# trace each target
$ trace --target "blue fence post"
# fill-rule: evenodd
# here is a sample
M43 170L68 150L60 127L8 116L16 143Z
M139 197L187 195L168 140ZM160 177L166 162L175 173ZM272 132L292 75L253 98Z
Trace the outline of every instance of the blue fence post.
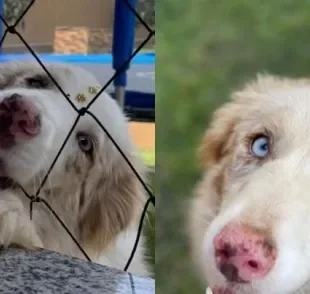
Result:
M130 57L133 51L134 42L135 34L135 16L130 10L124 0L115 0L114 22L113 35L112 53L113 57L113 69L116 71L121 68L124 70L114 79L115 95L116 99L122 108L124 109L125 103L125 89L127 82L127 71L130 66L129 62L125 69L123 66ZM136 0L127 0L133 8L136 8Z
M4 17L4 1L6 0L0 0L0 15ZM2 39L4 31L3 32L4 25L2 21L0 19L0 40ZM2 45L0 48L0 55L2 52Z

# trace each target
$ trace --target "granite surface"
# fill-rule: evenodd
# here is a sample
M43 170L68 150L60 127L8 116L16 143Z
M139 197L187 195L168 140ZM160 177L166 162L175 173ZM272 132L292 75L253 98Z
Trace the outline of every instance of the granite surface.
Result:
M119 294L155 294L155 281L151 279L134 276L128 273L93 263L87 262L56 253L42 250L32 252L28 252L20 249L11 249L9 250L0 250L0 293L8 294L15 293L21 294L26 293L32 294L36 293L45 294L100 294L104 293Z

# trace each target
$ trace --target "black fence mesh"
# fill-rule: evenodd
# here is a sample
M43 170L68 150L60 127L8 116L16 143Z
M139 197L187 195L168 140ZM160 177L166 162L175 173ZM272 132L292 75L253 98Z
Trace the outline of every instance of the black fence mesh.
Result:
M87 260L91 261L87 254L54 209L50 205L47 201L39 196L42 188L46 182L50 174L60 155L81 117L88 113L100 126L107 136L110 139L139 180L148 195L148 199L145 204L140 221L137 236L131 254L125 266L124 270L127 271L135 254L142 231L143 227L143 223L149 206L152 204L155 208L155 197L151 190L133 166L129 160L113 138L105 127L94 114L89 111L90 107L95 101L108 87L113 81L118 74L125 70L127 66L138 52L155 36L155 30L152 29L130 4L128 0L123 0L127 7L135 16L138 21L145 27L148 32L148 36L132 54L128 60L123 65L108 81L90 102L87 106L81 109L77 109L68 96L49 72L40 59L18 30L18 26L32 6L35 4L36 0L32 0L16 20L13 25L9 24L3 15L0 15L1 20L6 27L0 42L0 47L2 47L3 42L8 34L12 34L16 35L33 56L53 82L64 97L77 113L76 119L64 141L48 171L42 181L35 195L29 195L23 187L20 188L29 200L30 208L30 218L32 218L32 209L36 202L42 202L51 212L66 231L81 251Z

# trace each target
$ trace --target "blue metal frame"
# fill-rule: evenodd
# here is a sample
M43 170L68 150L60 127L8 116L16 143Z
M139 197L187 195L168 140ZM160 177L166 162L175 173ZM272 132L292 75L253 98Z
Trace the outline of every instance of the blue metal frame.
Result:
M115 0L114 20L112 52L113 68L116 71L122 68L122 72L118 74L114 81L115 91L112 95L120 104L123 108L135 116L133 113L133 109L144 112L144 114L152 120L155 119L155 93L144 93L133 91L126 91L125 88L127 84L127 71L130 67L130 61L125 67L124 65L128 60L133 52L135 33L135 16L129 8L128 3L134 9L136 8L137 0Z
M123 66L130 57L133 52L134 41L135 35L135 16L130 10L126 1L122 0L115 0L114 20L113 37L112 51L113 55L113 67L117 72L122 66L124 70L115 78L114 83L115 87L120 86L125 87L127 82L126 77L126 72L130 66L130 62L125 68ZM136 0L127 0L130 5L134 8L136 7Z
M114 80L115 92L115 97L118 102L123 109L126 103L126 96L125 89L127 82L127 71L131 64L127 62L131 55L133 51L134 40L135 32L135 16L129 8L128 5L131 5L134 9L136 6L136 0L115 0L114 18L112 51L113 57L113 67L115 71L121 70Z

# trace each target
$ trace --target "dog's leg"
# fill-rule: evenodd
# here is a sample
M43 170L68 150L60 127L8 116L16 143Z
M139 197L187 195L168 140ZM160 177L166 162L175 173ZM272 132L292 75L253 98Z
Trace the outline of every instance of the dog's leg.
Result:
M2 191L0 198L0 244L6 248L11 247L19 247L27 249L33 249L37 247L43 247L42 241L40 239L31 220L24 207L20 199L13 193L9 191Z

